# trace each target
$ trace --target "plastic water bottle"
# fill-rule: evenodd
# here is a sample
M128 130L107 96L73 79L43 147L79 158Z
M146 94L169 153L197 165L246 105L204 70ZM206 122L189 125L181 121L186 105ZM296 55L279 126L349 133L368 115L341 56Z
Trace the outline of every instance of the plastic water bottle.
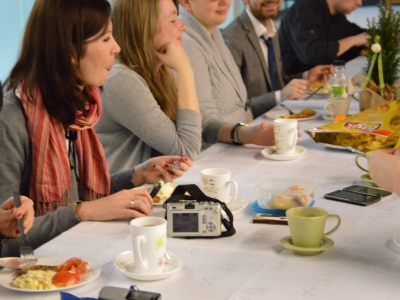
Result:
M348 79L346 75L345 61L340 60L336 60L334 63L335 67L335 73L332 80L332 97L343 98L347 98L348 96Z

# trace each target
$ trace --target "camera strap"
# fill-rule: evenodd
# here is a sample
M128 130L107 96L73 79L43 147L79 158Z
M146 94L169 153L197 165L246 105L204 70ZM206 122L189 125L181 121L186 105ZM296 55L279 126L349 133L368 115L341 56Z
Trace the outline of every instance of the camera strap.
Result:
M181 202L184 200L194 200L198 202L206 201L210 202L219 203L222 209L227 215L228 219L227 220L221 212L221 222L226 230L222 232L220 236L212 237L201 237L204 238L212 238L225 237L235 235L236 231L233 225L233 215L226 203L214 198L209 197L205 195L197 185L193 184L186 185L181 185L177 186L169 199L164 202L163 206L166 210L168 203ZM165 215L165 219L167 219L167 212Z

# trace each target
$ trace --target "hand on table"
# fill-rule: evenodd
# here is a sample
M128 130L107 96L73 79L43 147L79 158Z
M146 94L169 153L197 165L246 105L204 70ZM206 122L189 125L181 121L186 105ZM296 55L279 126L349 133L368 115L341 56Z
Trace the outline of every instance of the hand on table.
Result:
M19 236L20 234L18 228L17 218L23 218L24 228L25 233L29 231L33 224L34 220L34 216L33 201L25 196L21 196L21 205L19 208L15 208L14 199L10 198L4 202L0 206L0 233L6 236Z

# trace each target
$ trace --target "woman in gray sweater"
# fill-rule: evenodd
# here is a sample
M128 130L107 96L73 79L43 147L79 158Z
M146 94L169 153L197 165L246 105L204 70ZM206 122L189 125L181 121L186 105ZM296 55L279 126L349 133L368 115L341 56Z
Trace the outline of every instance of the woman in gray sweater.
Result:
M203 121L203 142L208 143L223 142L237 144L253 144L270 146L275 144L273 126L265 123L255 126L245 126L253 119L250 110L246 108L247 94L241 75L233 58L223 39L218 26L225 21L230 5L230 1L188 0L180 0L180 18L188 27L183 36L183 46L187 52L195 74L195 79Z
M0 117L0 204L5 202L16 191L34 201L35 215L34 225L27 235L28 242L34 249L82 221L94 220L99 221L140 217L148 215L152 208L152 200L146 189L131 190L135 186L155 182L159 177L169 182L190 168L191 162L188 158L179 156L155 158L128 170L110 176L104 152L93 128L102 113L101 99L97 88L103 84L113 64L116 54L121 50L112 35L112 25L109 18L110 6L107 0L41 0L35 2L28 20L20 55L6 83L8 90ZM1 246L1 256L18 256L21 237ZM179 160L180 169L172 169L171 164Z
M179 20L177 12L177 0L118 0L114 2L112 16L114 37L122 49L103 87L102 95L104 110L102 117L96 128L97 132L102 143L112 172L120 171L139 162L160 154L169 155L186 155L192 159L196 159L201 149L201 117L195 88L194 77L188 58L181 45L182 32L186 29L186 25ZM175 73L175 83L171 72L171 68Z

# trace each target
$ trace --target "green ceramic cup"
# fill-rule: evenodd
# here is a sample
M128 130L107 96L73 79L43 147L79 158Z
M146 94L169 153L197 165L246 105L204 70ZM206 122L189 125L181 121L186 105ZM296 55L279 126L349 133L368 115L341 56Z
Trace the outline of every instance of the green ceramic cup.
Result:
M368 151L370 152L365 152L367 153L357 155L355 159L355 162L358 168L365 172L369 174L369 170L364 168L364 167L361 166L358 160L361 158L365 158L367 161L368 163L370 158L370 157L373 151Z
M341 223L341 218L336 214L330 214L324 209L313 207L295 207L297 208L292 208L286 211L286 214L291 234L293 245L295 246L308 248L321 247L321 242L324 237L332 234L338 229ZM336 225L332 230L325 232L325 228L326 220L330 218L336 218L338 221Z

